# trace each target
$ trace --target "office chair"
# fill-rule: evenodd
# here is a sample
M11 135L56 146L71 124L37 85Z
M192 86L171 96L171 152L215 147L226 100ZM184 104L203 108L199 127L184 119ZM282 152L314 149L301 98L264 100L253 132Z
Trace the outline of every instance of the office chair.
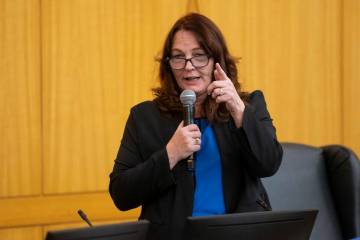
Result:
M310 239L319 240L325 239L327 240L348 239L360 237L360 162L355 154L349 149L343 146L337 145L332 145L321 147L315 147L301 144L291 143L283 143L282 145L284 150L283 161L278 171L274 176L263 179L263 183L268 193L273 210L316 209L320 210L319 211Z

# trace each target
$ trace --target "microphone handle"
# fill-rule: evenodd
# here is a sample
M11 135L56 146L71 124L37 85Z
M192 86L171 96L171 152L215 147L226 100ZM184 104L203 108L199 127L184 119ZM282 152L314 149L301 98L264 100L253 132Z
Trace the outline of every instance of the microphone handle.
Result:
M186 105L182 106L184 107L183 114L184 112L184 126L186 126L194 123L194 105L190 104L192 105L188 104L190 105ZM187 168L189 172L193 172L194 170L194 154L191 154L187 159Z
M194 170L194 154L191 154L187 159L187 169L189 172L193 172Z
M184 122L184 126L186 126L194 123L194 105L190 105L190 104L188 105L184 105L183 107L184 109L183 108L184 117L183 115Z

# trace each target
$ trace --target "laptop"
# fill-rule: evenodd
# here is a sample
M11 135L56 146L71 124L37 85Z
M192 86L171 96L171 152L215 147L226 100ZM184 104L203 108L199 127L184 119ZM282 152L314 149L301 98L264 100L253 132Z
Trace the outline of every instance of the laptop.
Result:
M123 223L105 225L95 226L96 227L79 228L66 230L50 231L47 233L46 240L96 240L145 240L149 225L149 222L146 220L138 220L140 221Z
M240 239L253 240L276 239L307 240L310 238L311 233L318 211L319 210L308 210L284 211L277 211L255 212L220 215L196 217L188 217L187 220L186 239L193 240L217 240L221 239L228 240L236 240Z

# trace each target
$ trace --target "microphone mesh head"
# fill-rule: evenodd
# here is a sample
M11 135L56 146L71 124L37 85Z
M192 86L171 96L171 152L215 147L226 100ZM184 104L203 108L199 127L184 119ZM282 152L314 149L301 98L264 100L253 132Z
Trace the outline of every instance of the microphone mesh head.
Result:
M192 90L185 90L181 93L180 97L180 100L183 105L193 105L195 103L196 99L196 95L194 91Z

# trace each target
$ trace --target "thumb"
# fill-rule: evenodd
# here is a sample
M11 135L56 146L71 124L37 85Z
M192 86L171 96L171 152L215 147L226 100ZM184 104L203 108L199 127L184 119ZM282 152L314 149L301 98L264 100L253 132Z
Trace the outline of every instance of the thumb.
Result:
M181 121L177 128L178 129L180 129L184 127L184 121Z
M226 74L222 68L221 67L219 63L216 63L215 66L216 70L215 68L214 73L215 80L224 80L228 78Z

